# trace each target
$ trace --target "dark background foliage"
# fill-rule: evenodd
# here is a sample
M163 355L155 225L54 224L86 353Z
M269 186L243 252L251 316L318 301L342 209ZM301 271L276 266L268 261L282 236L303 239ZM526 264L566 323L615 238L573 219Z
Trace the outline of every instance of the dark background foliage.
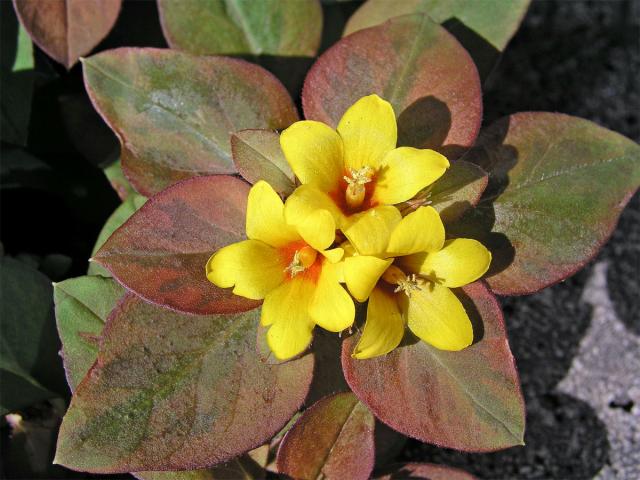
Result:
M27 149L18 149L2 143L0 171L1 242L6 254L36 266L53 281L84 274L92 247L102 224L120 202L100 168L117 158L117 142L91 108L83 88L80 65L67 72L35 48L38 70ZM532 110L556 111L587 118L640 142L640 1L548 1L534 1L523 23L485 87L485 125L508 113ZM503 299L507 324L528 407L527 446L492 454L463 454L409 441L399 455L399 460L444 463L461 467L483 478L541 478L546 479L591 478L610 462L613 450L608 437L616 426L604 423L588 402L559 391L556 386L567 374L591 322L591 308L581 297L594 263L573 278L530 297ZM595 261L608 261L609 290L618 316L630 333L640 335L639 299L640 202L637 195L625 211L613 238ZM122 46L164 46L154 2L126 1L116 27L95 51ZM25 447L8 440L9 427L2 423L2 472L3 478L30 477L21 466ZM325 6L325 48L336 39L356 3ZM608 407L622 410L637 422L638 406L624 395ZM23 412L25 419L46 417L55 406L42 405ZM46 475L64 478L74 475L58 466ZM62 378L52 385L68 398ZM43 442L41 456L50 456L52 445ZM639 456L640 445L628 445L629 450ZM2 15L12 6L6 1L1 1ZM59 376L60 368L50 367ZM50 342L58 342L53 333Z

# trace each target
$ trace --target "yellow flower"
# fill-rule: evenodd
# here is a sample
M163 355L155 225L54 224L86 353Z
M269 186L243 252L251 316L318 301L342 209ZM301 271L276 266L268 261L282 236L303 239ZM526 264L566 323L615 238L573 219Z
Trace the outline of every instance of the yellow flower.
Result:
M278 359L287 359L301 353L310 343L314 326L318 325L330 331L339 332L349 327L353 322L355 314L353 300L339 282L337 262L343 258L343 250L339 248L328 249L335 241L335 223L333 218L326 210L317 210L309 214L305 221L293 227L284 222L286 206L267 182L260 181L251 188L248 199L246 223L247 240L226 246L212 255L206 266L206 274L209 281L222 288L232 288L235 294L255 300L264 299L261 315L261 324L270 327L267 333L267 343Z
M457 351L469 346L473 340L473 328L464 307L450 288L460 287L479 279L487 270L491 261L491 253L476 240L462 238L445 241L445 230L437 211L431 207L421 207L403 218L395 207L379 207L366 213L356 224L344 231L356 251L351 251L346 245L347 255L342 264L342 278L355 299L362 302L369 298L366 321L363 333L353 353L354 358L364 359L386 354L398 346L404 334L405 324L419 338L439 349Z
M321 122L307 120L294 123L281 134L280 141L283 152L292 169L302 184L288 199L287 220L291 225L303 222L312 211L323 208L332 214L338 227L343 229L359 217L360 213L379 205L394 205L408 200L443 175L449 165L447 158L432 150L403 147L396 148L397 138L397 125L392 105L376 95L370 95L362 98L349 108L340 121L336 131Z

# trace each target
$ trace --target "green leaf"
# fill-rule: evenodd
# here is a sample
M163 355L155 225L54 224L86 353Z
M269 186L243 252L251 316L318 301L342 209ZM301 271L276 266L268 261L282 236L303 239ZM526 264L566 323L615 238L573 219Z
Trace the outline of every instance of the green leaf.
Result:
M342 39L320 57L306 78L303 94L303 105L306 118L321 121L335 127L346 110L361 97L375 93L392 103L398 122L398 144L435 149L453 159L474 143L480 127L482 107L480 82L476 68L466 51L450 33L421 13L395 18L382 25L361 31Z
M113 233L93 257L95 261L110 271L116 279L128 289L151 302L184 312L201 314L238 312L254 308L260 303L233 294L230 289L220 289L206 279L205 266L210 256L220 247L245 239L245 227L246 205L249 188L248 184L236 178L227 176L194 177L175 185L154 196Z
M69 69L76 63L81 56L88 53L106 36L113 26L120 12L121 0L98 0L90 1L56 0L44 2L37 0L14 0L14 4L18 17L35 43L51 57Z
M135 194L135 191L123 173L121 162L119 159L107 167L103 170L105 175L113 188L124 203L130 195Z
M59 335L63 345L62 356L69 385L73 392L95 362L98 352L99 338L108 316L125 292L123 288L112 279L98 276L84 276L63 281L54 285L55 312Z
M31 39L22 25L19 25L18 34L17 46L14 64L11 71L16 72L24 70L30 70L34 68L33 47Z
M1 47L0 81L2 85L0 89L0 136L3 142L24 146L27 142L35 75L33 70L34 62L31 42L24 28L19 24L14 11L10 2L0 2L1 40Z
M344 33L345 36L360 30L378 25L394 17L417 13L425 13L436 22L444 25L469 50L484 78L490 71L497 59L517 30L528 8L530 0L404 0L398 3L386 0L367 0L352 16L347 23Z
M439 180L432 187L429 198L433 206L439 213L444 223L450 223L458 219L471 207L478 203L488 183L488 175L478 166L463 160L456 160Z
M43 400L55 396L43 383L50 383L47 375L43 376L47 368L52 372L51 362L57 362L55 335L52 313L52 288L49 280L35 269L9 257L1 257L0 262L0 341L0 367L1 389L0 411L4 413L26 407Z
M523 400L513 357L510 351L499 304L484 284L478 282L455 290L471 319L474 329L474 344L462 351L454 352L439 350L415 338L407 338L404 344L387 355L367 360L354 359L351 355L357 341L358 334L345 340L342 357L342 361L346 379L354 393L367 405L376 417L397 431L421 441L459 450L481 452L498 450L523 443L525 413Z
M385 469L378 475L374 477L374 480L394 480L403 478L417 480L474 480L477 478L462 470L442 465L426 463L405 463L407 464L392 465Z
M477 146L465 159L477 163L490 174L490 183L477 209L471 211L448 231L456 236L477 238L493 251L493 259L487 280L492 289L499 294L517 295L531 293L571 276L595 256L614 230L622 210L640 184L640 146L629 139L586 120L555 113L518 113L497 122L482 134Z
M278 450L277 459L278 472L294 478L306 479L331 478L348 478L353 480L368 479L374 465L374 417L352 392L334 394L319 401L305 411L283 439Z
M222 57L199 57L176 51L157 49L120 48L93 56L83 62L86 86L95 106L120 140L122 145L121 157L123 169L136 190L147 197L180 180L199 175L234 173L229 140L231 133L248 128L282 129L297 120L297 114L290 96L278 80L262 68L241 60Z
M55 462L74 469L98 473L113 473L147 470L174 470L197 469L229 460L265 442L281 429L302 404L307 393L313 370L313 357L309 355L282 365L265 365L256 354L255 336L260 314L259 310L234 315L198 316L181 314L149 304L128 293L109 318L102 337L97 361L85 380L78 386L60 430Z
M294 181L294 175L280 147L279 134L269 130L244 130L231 136L231 145L234 163L239 173L248 181L253 184L260 180L265 180L279 193L286 196L292 193L295 186Z
M171 47L199 55L237 55L241 54L309 57L314 56L319 48L322 30L322 12L318 0L212 0L159 0L158 4L163 31L168 43Z
M107 220L99 234L95 244L92 250L92 256L95 255L113 233L140 208L148 200L144 197L133 193L119 206ZM88 270L88 275L101 275L107 277L111 276L110 272L96 262L91 261Z

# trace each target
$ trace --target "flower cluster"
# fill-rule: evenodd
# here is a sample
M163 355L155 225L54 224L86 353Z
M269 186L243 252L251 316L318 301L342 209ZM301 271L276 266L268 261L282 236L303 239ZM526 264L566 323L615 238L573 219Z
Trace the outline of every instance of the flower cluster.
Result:
M392 106L375 94L359 100L345 112L336 130L320 122L306 120L294 123L281 134L280 141L284 155L301 184L284 202L267 182L261 181L252 186L248 200L246 223L247 240L224 247L212 255L206 266L207 279L221 288L233 288L234 294L256 300L264 299L260 322L268 327L267 342L277 358L288 359L304 351L310 343L315 325L335 333L351 327L355 319L355 302L367 302L367 317L362 335L353 353L354 357L364 359L388 353L400 344L407 326L420 339L442 350L460 350L472 344L473 332L471 322L461 302L450 289L463 286L480 278L487 270L491 261L491 253L477 241L469 239L446 239L444 226L437 211L430 206L421 206L403 217L397 205L410 200L442 176L449 166L449 160L433 150L397 146L397 125Z

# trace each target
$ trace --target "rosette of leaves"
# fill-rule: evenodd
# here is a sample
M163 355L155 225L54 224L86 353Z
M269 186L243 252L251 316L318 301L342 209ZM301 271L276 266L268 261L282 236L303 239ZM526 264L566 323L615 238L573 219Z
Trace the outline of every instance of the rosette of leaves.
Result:
M205 279L204 266L212 251L243 239L247 195L251 184L264 179L285 197L297 182L280 151L278 132L299 119L294 103L281 83L263 68L235 58L200 56L182 51L126 48L104 52L84 60L83 72L93 104L121 141L122 170L139 196L131 196L106 225L92 260L103 269L56 285L56 311L67 375L74 394L59 434L56 461L72 469L100 473L134 472L138 478L258 478L266 469L296 478L368 478L390 447L380 440L382 422L400 434L449 448L477 452L493 451L523 444L525 410L514 359L510 351L503 316L495 296L532 293L571 276L596 254L613 230L622 209L640 183L640 147L628 139L585 120L555 113L531 112L513 114L481 130L482 104L480 76L471 55L449 31L423 13L413 13L349 34L321 55L307 74L302 95L303 116L335 127L346 108L372 92L389 101L397 115L399 145L435 149L450 158L452 168L428 191L421 192L405 208L428 203L438 210L452 236L476 238L491 249L494 260L485 280L454 290L474 323L474 344L461 352L442 352L407 335L401 346L386 356L361 361L350 357L359 333L338 337L319 333L308 352L288 362L277 362L265 348L264 330L258 328L259 304L215 287ZM408 474L417 478L470 478L467 474L432 465L411 464L380 472L378 479ZM167 16L169 2L160 2Z

